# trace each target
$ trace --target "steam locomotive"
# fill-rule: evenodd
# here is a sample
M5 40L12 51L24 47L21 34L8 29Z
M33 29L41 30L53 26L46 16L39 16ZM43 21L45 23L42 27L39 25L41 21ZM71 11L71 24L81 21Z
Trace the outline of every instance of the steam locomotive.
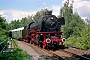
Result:
M45 13L45 16L41 17L37 20L35 22L31 22L31 23L26 25L26 26L21 29L20 28L15 30L17 30L18 31L22 31L20 33L22 34L19 34L23 36L19 38L18 36L18 39L20 39L26 42L33 44L35 44L41 47L41 48L50 49L48 48L56 49L62 47L66 47L64 46L65 38L62 38L61 36L63 32L61 32L61 26L65 24L65 22L64 17L58 18L54 15L51 15L53 14L49 11ZM12 33L16 31L14 30L12 30L11 29Z

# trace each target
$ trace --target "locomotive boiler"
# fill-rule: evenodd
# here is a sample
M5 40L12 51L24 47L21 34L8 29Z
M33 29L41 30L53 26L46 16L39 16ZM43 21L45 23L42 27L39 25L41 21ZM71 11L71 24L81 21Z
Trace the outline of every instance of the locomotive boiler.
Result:
M54 14L53 16L51 12L46 12L45 16L43 17L41 17L37 20L35 20L37 21L31 24L30 22L30 29L33 30L39 30L41 32L53 32L60 31L61 24L62 25L64 25L65 24L64 17L60 18L57 18Z

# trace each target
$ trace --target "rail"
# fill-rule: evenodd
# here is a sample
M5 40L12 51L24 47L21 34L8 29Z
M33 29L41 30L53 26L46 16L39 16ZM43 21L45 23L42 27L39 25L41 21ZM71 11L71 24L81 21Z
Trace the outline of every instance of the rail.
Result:
M0 51L2 54L4 50L7 46L8 44L7 41L9 40L5 40L1 42L0 43Z

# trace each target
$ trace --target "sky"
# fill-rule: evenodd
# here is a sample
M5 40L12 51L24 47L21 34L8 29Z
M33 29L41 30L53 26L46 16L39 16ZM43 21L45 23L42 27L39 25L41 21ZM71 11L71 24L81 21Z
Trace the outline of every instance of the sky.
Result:
M63 8L63 3L67 0L0 0L0 15L4 17L6 17L4 18L8 21L6 22L11 22L13 20L21 19L28 16L28 15L32 16L30 15L36 15L34 14L38 11L41 11L41 9L45 9L46 8L50 10L53 10L53 15L57 15L55 16L59 15L60 9L62 6ZM78 12L78 13L82 18L89 17L90 17L90 0L74 0L74 2L73 6L74 6L73 10L74 12ZM73 0L69 0L70 2Z

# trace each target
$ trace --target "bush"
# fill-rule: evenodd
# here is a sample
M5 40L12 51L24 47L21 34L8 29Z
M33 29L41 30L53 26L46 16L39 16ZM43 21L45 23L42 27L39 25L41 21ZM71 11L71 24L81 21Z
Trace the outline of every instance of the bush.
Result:
M2 53L0 53L0 60L30 60L30 56L24 51L22 49L17 46L17 43L13 40L14 45L15 47L13 52L6 52L2 54ZM16 46L15 45L16 45Z
M74 40L71 36L70 39L69 37L65 43L65 45L78 48L81 49L85 49L83 50L90 49L90 40L84 39L82 37L74 38Z

